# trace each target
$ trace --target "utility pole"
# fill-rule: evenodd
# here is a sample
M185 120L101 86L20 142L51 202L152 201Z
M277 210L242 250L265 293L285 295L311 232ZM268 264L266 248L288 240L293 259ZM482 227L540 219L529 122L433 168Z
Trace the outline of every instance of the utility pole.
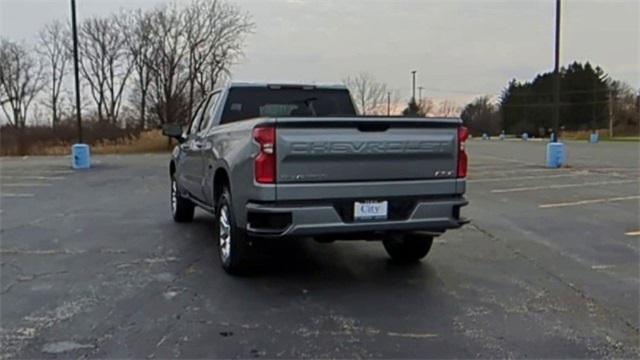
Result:
M422 94L422 90L425 88L421 86L418 87L419 93L419 101L421 105L423 100Z
M412 73L412 101L415 105L416 101L415 95L416 85L416 70L414 70L410 73Z
M555 35L555 55L554 78L554 89L553 120L553 137L552 142L558 142L558 136L560 117L560 74L559 70L560 64L560 31L561 9L561 0L556 0L556 12Z
M391 92L387 92L387 114L388 118L390 116L391 104Z
M80 144L83 142L82 129L81 111L80 94L79 72L78 51L78 43L76 15L76 7L75 0L71 0L72 29L73 41L74 70L75 80L76 109L77 124L78 136L78 143Z

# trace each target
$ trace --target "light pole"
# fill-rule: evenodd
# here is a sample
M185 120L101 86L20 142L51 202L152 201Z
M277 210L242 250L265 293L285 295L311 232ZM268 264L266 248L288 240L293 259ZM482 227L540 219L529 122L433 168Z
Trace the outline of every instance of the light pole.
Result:
M78 143L81 144L83 140L82 133L81 107L80 98L79 70L78 59L78 43L76 19L76 7L75 0L71 0L72 31L73 41L74 70L75 82L76 111L77 123L78 139Z
M560 75L559 71L560 63L560 31L561 9L561 0L556 0L556 11L555 34L555 55L554 78L554 91L553 122L553 135L552 142L558 142L558 138L560 111Z
M73 55L75 80L76 114L77 119L78 143L73 145L71 149L72 167L75 169L89 169L91 166L91 158L89 145L83 143L80 95L78 49L78 42L75 0L71 0L72 33L73 39Z
M412 101L415 105L415 99L416 81L416 70L414 70L410 73L412 73Z
M561 7L561 0L556 0L555 55L554 77L553 106L553 134L550 143L547 144L547 160L546 158L547 167L552 168L560 168L566 165L566 158L565 145L559 141L559 137L560 107L560 29Z
M420 103L422 103L423 99L422 94L422 90L425 88L421 86L419 86L418 89L419 93L419 97L418 98Z

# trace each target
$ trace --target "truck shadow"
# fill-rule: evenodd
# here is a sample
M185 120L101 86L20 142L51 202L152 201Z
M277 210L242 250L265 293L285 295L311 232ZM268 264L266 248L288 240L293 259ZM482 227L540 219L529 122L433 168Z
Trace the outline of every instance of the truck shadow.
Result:
M334 243L318 243L311 239L278 239L257 241L254 246L254 254L252 260L255 265L245 274L236 278L243 281L252 281L268 279L318 281L318 283L345 284L373 282L380 284L387 282L391 285L399 285L399 283L414 282L426 285L437 280L436 270L429 263L429 256L421 262L406 264L398 264L390 260L380 242L376 241L340 241L338 237ZM218 245L213 238L213 216L200 213L185 230L191 232L187 246L194 248L200 254L205 254L206 261L202 264L225 276L217 256Z

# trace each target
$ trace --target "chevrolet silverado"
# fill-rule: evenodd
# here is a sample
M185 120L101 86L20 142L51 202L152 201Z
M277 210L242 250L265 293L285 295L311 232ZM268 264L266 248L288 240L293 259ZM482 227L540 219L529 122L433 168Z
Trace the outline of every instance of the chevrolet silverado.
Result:
M458 118L429 118L358 116L349 92L344 86L241 83L233 82L207 95L199 105L187 129L174 124L164 126L163 133L178 140L169 165L171 205L174 221L191 222L196 206L215 214L214 235L219 246L219 255L222 266L228 273L239 273L250 265L255 242L308 237L324 242L343 239L382 240L385 249L393 260L401 262L418 261L428 254L435 237L448 229L458 228L467 221L460 216L460 208L466 205L465 193L467 166L465 147L467 132Z

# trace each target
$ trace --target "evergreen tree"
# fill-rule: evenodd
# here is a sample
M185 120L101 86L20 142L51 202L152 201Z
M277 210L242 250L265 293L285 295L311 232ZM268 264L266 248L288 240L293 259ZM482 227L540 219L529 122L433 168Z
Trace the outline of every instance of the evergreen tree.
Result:
M560 71L560 125L570 130L583 130L607 127L608 118L607 111L608 91L609 87L607 76L600 67L593 67L588 62L584 64L575 62ZM553 125L553 72L536 75L532 82L519 82L514 79L510 82L502 93L500 105L504 120L504 125L507 132L514 133L527 132L531 134L544 135Z

